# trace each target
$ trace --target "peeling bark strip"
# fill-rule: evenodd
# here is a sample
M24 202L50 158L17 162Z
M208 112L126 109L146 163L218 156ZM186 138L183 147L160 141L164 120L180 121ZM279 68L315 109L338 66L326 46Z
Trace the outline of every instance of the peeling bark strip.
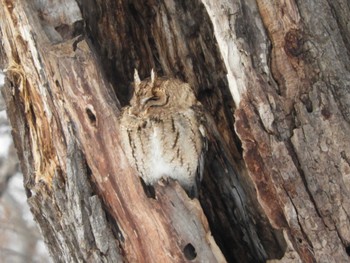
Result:
M16 146L21 162L29 204L56 262L155 262L265 262L268 258L275 262L348 262L350 253L349 199L350 183L350 92L349 56L350 52L349 5L346 0L294 1L249 0L245 1L173 0L156 1L152 0L20 1L1 0L0 49L0 65L7 70L7 82L4 92ZM211 140L199 201L189 199L176 182L155 186L155 198L147 198L135 172L130 168L122 151L117 127L120 107L128 103L129 87L134 68L138 68L142 79L154 68L159 74L182 79L194 88L198 97L214 117L223 141Z

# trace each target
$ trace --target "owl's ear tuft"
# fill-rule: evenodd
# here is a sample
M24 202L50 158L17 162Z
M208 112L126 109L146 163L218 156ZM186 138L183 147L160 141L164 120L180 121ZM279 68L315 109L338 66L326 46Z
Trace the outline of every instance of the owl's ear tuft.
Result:
M151 74L151 84L153 87L156 77L156 75L153 68L152 67Z
M134 74L134 86L135 90L137 90L141 82L137 69L135 67Z

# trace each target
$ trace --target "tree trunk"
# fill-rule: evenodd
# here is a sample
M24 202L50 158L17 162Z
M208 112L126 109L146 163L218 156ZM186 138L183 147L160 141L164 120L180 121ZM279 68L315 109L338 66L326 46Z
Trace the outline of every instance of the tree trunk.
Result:
M350 90L349 57L350 53L349 2L345 0L329 1L217 1L201 0L185 1L91 0L29 1L1 0L0 49L0 65L8 70L3 92L24 177L24 184L32 212L39 225L50 252L56 262L263 262L267 260L286 262L347 262L350 249L349 199L350 183ZM148 77L152 67L160 75L180 78L192 86L201 102L214 117L221 139L210 141L205 170L198 200L189 198L177 182L155 185L155 198L147 196L135 170L129 165L121 147L118 118L121 109L130 99L134 67L139 70L141 78Z

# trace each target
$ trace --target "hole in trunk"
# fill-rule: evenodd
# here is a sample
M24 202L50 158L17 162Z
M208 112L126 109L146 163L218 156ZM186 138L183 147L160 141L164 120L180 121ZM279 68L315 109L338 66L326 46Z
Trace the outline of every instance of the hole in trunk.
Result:
M349 257L350 255L350 246L347 246L346 248L346 252Z
M192 260L196 258L197 254L195 249L191 243L189 243L184 247L183 251L186 258L186 259L191 260Z
M154 187L152 185L148 185L144 182L142 178L140 176L140 180L144 191L147 197L150 198L156 199L156 196Z
M96 116L90 108L86 108L86 113L90 121L90 123L94 126L96 126L96 122L97 120Z

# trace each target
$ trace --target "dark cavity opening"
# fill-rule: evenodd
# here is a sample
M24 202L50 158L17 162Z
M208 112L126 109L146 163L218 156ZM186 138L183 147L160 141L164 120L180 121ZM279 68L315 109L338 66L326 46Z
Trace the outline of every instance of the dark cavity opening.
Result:
M184 247L183 251L186 258L186 259L191 260L192 260L196 258L197 254L195 249L191 243L189 243Z
M96 124L97 119L96 118L95 114L93 113L91 109L87 108L86 109L86 113L89 119L91 124L95 126Z
M154 187L152 185L148 185L144 182L142 178L140 176L140 179L143 189L145 193L148 198L156 199L156 195Z
M346 252L349 257L350 255L350 246L347 246L346 248Z

